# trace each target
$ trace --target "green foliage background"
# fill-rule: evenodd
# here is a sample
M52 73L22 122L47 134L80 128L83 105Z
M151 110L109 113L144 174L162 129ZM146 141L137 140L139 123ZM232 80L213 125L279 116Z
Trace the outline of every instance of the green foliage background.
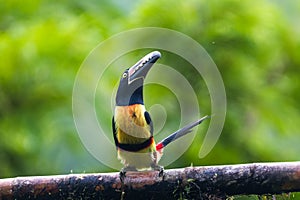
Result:
M0 178L29 175L38 175L61 174L73 172L99 172L111 170L94 159L83 146L77 134L72 115L72 88L77 71L85 57L100 42L113 35L122 31L138 27L153 26L170 28L188 35L199 42L208 52L220 70L226 89L228 106L225 127L217 144L210 154L201 160L197 156L203 136L198 136L189 150L183 156L168 167L183 167L192 164L201 165L277 161L292 161L299 160L300 148L300 133L298 125L300 124L300 36L300 15L300 1L244 0L229 0L217 1L191 0L174 2L169 0L133 1L56 1L29 0L25 1L10 0L1 3L0 12ZM183 72L189 78L202 98L204 112L209 112L209 94L203 92L204 84L193 78L193 70L187 70ZM166 55L165 64L178 63L175 56ZM164 98L155 93L150 93L157 98ZM138 58L131 57L134 64Z

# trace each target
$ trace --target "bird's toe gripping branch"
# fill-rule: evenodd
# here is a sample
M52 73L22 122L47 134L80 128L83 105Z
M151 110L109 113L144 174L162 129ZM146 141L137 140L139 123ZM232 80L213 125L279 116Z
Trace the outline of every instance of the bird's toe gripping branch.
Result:
M138 170L134 167L130 166L125 166L127 167L122 168L120 171L119 175L121 182L124 182L124 180L126 176L126 172L129 171L136 171Z
M152 169L159 172L159 177L163 177L164 173L164 167L157 164L153 164L151 167Z
M126 176L126 172L129 171L138 171L135 167L129 166L122 168L119 173L119 177L122 183L124 183L124 180ZM151 169L159 172L158 176L161 177L165 176L164 175L164 167L157 164L153 164L152 166L151 164Z

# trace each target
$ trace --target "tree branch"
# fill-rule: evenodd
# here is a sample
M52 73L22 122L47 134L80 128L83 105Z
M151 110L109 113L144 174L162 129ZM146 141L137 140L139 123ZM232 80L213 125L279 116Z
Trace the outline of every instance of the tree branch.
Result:
M285 192L291 192L300 191L300 162L284 162L280 163L264 163L216 166L190 167L186 168L165 170L164 177L158 177L158 172L127 172L124 184L120 182L119 173L79 174L62 175L52 176L23 177L0 179L0 199L82 199L167 199L190 198L199 199L218 198L222 199L229 195L250 194L277 194Z

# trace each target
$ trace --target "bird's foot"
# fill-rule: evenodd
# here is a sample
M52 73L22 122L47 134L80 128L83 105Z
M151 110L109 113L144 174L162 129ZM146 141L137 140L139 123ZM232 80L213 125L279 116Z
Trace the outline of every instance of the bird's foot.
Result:
M153 170L159 171L159 175L158 173L159 177L164 177L164 167L159 165L155 165L151 167L153 168Z
M128 167L125 167L120 170L119 176L122 183L124 183L124 180L126 176L126 172L129 171L137 171L137 169L136 168L131 166L126 166Z
M164 179L165 174L164 173L164 167L160 166L159 171L158 169L159 173L158 175L160 176L158 177L162 177Z
M124 183L124 180L126 176L126 171L121 170L119 174L120 181L123 183Z
M164 178L164 174L165 176L164 171L164 167L161 167L159 171L159 177L160 177Z

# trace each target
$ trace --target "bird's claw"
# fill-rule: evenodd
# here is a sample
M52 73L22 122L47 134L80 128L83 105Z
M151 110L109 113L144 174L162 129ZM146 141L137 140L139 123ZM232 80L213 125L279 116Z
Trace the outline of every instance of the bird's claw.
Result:
M119 176L122 183L123 183L126 176L126 172L129 171L137 171L137 169L136 168L131 166L129 166L122 168L120 171Z
M153 170L155 170L159 172L158 176L160 177L164 177L164 167L159 165L156 165L152 166Z
M165 175L164 171L164 167L160 166L159 172L158 176L163 178L163 180Z
M164 168L162 166L159 171L159 177L164 177Z
M119 177L122 183L123 183L126 176L126 171L122 169L119 174Z

